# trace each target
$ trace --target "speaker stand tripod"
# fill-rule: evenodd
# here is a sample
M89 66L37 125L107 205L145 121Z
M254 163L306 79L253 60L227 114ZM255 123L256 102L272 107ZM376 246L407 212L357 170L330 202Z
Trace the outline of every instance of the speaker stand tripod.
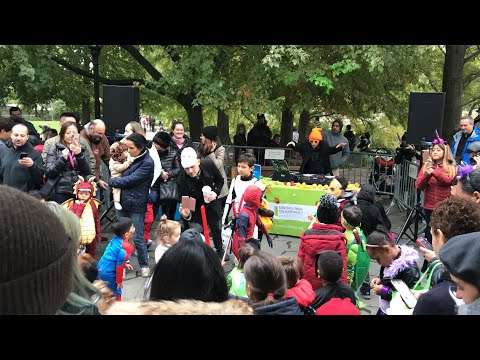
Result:
M407 243L410 241L415 242L418 236L419 232L419 223L420 219L427 221L426 219L421 202L421 190L417 189L416 196L416 205L412 208L407 217L406 221L398 235L395 241L395 244L398 245L401 239L404 235L408 237ZM414 231L410 228L413 223L414 227ZM406 232L410 229L411 235Z

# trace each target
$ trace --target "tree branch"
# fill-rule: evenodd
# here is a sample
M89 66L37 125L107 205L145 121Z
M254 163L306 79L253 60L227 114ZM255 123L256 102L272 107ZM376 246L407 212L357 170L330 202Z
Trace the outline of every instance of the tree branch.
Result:
M55 56L51 56L50 59L54 61L58 64L63 66L69 70L77 74L82 76L93 80L94 78L93 74L75 66L62 59ZM134 81L144 85L144 79L121 79L117 80L104 78L106 77L99 76L99 81L104 84L109 85L133 85Z
M464 64L465 64L470 61L472 60L480 54L480 49L476 51L471 54L464 59Z
M473 73L465 77L465 78L463 82L464 87L466 87L466 86L477 78L480 77L480 71Z
M314 113L309 116L309 120L310 119L314 118L318 116L319 117L328 117L334 115L338 115L341 113L335 113L323 114L319 115Z
M462 103L462 107L466 106L472 103L474 103L474 107L475 105L475 104L479 99L480 101L480 96L475 98L474 98L467 102L463 104Z
M158 81L163 78L163 75L144 57L139 51L139 50L132 45L119 45L130 54L147 72L155 81Z

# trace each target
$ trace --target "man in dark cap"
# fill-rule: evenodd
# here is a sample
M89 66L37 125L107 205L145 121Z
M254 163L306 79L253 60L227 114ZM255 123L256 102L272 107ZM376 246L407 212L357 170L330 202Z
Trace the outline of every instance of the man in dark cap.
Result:
M452 280L456 283L457 287L453 294L458 299L463 299L464 305L459 305L458 312L459 315L480 315L480 232L471 233L457 236L450 239L440 248L439 255L440 259L445 267L450 273Z

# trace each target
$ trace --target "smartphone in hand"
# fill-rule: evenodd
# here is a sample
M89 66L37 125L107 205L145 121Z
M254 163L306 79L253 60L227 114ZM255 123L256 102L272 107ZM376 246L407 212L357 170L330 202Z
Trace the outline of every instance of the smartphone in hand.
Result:
M195 211L196 204L196 200L197 199L186 196L182 196L182 208L186 208L190 210L191 211Z
M432 244L425 238L423 237L419 237L416 241L419 246L425 248L429 250L434 251Z
M422 159L425 164L430 158L430 151L428 150L422 150Z
M28 155L26 152L21 152L20 155L21 156L18 158L23 159L29 156Z
M402 299L409 309L413 309L416 305L417 300L415 296L403 280L399 279L392 279L391 282Z

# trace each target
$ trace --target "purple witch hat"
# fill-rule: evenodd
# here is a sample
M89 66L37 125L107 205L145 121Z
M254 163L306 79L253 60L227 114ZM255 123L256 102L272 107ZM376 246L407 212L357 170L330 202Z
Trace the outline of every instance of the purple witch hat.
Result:
M436 139L432 141L432 145L440 144L441 143L445 145L448 145L448 143L444 140L441 138L440 137L437 130L435 130L436 138Z

